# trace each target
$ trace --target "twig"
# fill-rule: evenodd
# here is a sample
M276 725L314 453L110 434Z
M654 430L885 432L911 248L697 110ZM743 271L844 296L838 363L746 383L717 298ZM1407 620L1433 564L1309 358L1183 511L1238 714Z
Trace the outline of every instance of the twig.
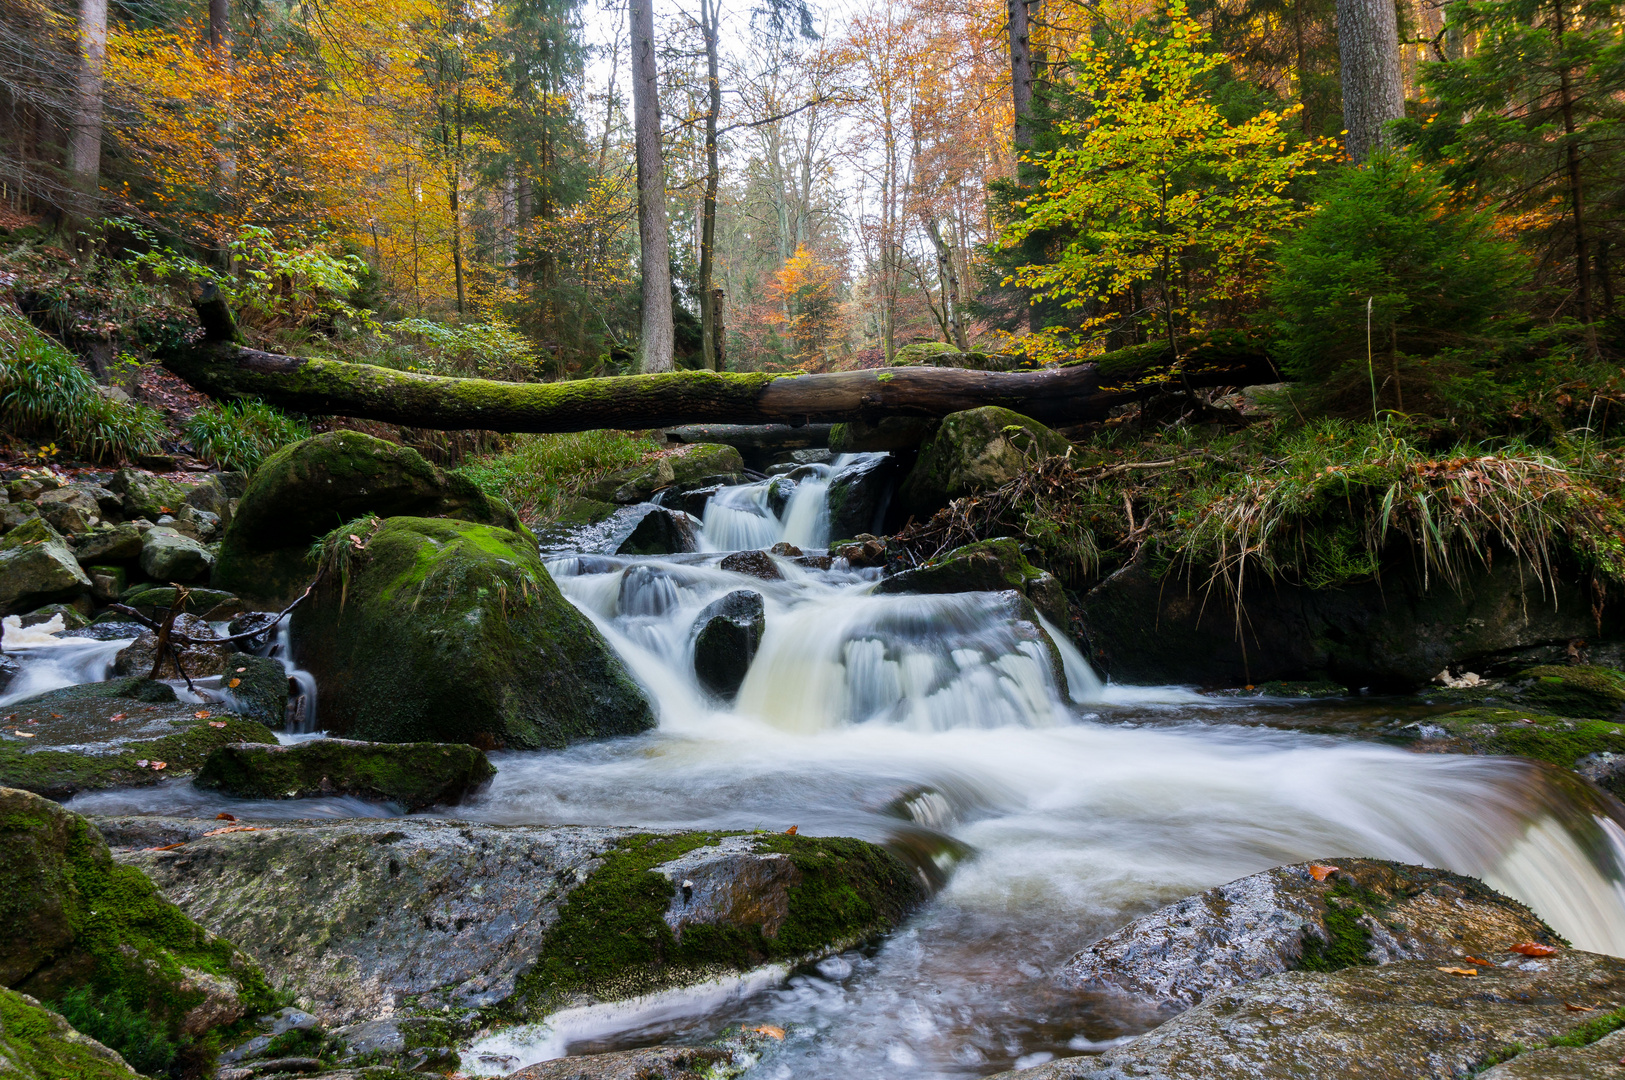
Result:
M195 639L185 634L171 633L170 640L186 645L217 645L238 642L260 637L275 626L309 596L314 587L314 581L298 598L291 603L269 623L254 630L221 638ZM112 609L129 615L137 622L155 631L164 632L160 625L134 609L117 603L108 606Z

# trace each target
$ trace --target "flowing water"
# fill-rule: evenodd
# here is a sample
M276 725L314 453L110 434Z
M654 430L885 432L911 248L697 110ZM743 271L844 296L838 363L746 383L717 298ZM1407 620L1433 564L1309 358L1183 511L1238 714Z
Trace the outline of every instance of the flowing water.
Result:
M1579 947L1625 955L1625 836L1606 807L1554 772L1509 760L1413 754L1377 742L1290 728L1352 731L1374 713L1412 707L1383 702L1281 703L1207 697L1184 689L1106 687L1058 632L1062 678L1040 633L1002 595L870 596L873 571L815 570L778 558L779 582L721 571L718 552L794 539L803 548L827 545L826 471L804 481L776 514L765 483L722 490L703 517L707 553L659 558L556 556L548 566L563 591L604 633L657 704L659 730L554 753L499 753L494 784L451 814L488 822L757 829L857 836L891 844L943 885L923 911L874 950L844 954L792 975L499 1034L464 1057L465 1069L496 1074L548 1056L712 1036L729 1024L788 1026L788 1043L751 1075L776 1080L975 1076L1112 1045L1155 1022L1118 1000L1059 988L1052 976L1073 952L1145 911L1221 882L1286 862L1359 854L1429 864L1480 877L1530 905ZM693 675L694 621L704 605L739 587L763 594L768 628L736 701L723 702L703 692ZM89 812L213 812L221 798L178 786L83 797L72 804ZM388 813L388 808L333 800L235 809L286 816Z

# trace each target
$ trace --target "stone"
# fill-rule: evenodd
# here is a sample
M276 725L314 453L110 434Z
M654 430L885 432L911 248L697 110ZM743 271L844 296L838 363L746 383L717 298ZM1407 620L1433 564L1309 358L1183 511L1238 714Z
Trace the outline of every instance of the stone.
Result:
M61 1015L47 1008L31 996L0 987L0 1074L12 1080L138 1080L138 1074L119 1054L97 1041L74 1030Z
M1625 674L1611 668L1588 665L1541 665L1521 671L1512 681L1517 688L1517 699L1533 708L1563 716L1609 720L1619 719L1625 711Z
M87 533L100 522L101 511L96 499L84 489L77 486L67 486L43 494L34 502L39 514L61 533L76 535Z
M872 534L860 534L848 543L831 548L831 555L845 559L849 567L855 569L881 567L885 565L887 558L886 541Z
M681 490L742 482L745 465L739 451L729 445L697 443L685 446L681 453L662 456L649 463L614 472L587 486L581 494L590 499L621 505L628 505L649 501L656 492L674 488Z
M20 664L9 656L0 652L0 694L4 694L15 678L20 674L22 669ZM0 645L3 645L3 639L0 639Z
M25 627L37 626L48 622L60 617L63 631L77 631L90 625L90 621L81 610L70 605L52 604L40 608L20 617L20 626Z
M175 836L171 850L126 850L119 861L143 871L190 916L225 937L241 941L301 1006L331 1026L427 1015L442 1018L441 1031L479 1027L483 1013L536 1020L564 1006L616 1000L694 983L721 973L827 955L893 928L925 894L913 872L884 849L853 839L667 832L572 826L499 826L411 817L330 822L266 822L249 831L202 835L206 823L147 818L98 820L114 843L149 847L156 836ZM726 901L707 902L708 933L675 935L667 916L695 903L695 872L712 855L733 868L734 879L706 879Z
M1065 593L1055 576L1030 565L1013 538L999 538L974 543L952 550L916 568L900 572L879 582L874 591L883 594L908 593L930 594L1014 589L1031 600L1035 608L1054 626L1064 629L1070 621Z
M399 804L411 813L436 805L453 805L488 782L496 772L482 750L463 744L419 743L373 743L341 739L316 739L287 745L235 744L214 749L193 781L196 787L219 790L236 797L258 799L296 799L339 794Z
M1571 1034L1557 1045L1524 1051L1509 1061L1477 1074L1478 1080L1625 1080L1625 1032L1617 1031L1589 1045L1570 1046Z
M584 497L576 497L567 501L553 520L537 527L536 534L542 549L561 550L577 550L591 545L590 528L611 519L619 508L614 504Z
M144 536L140 562L141 571L155 581L187 583L206 579L215 564L215 556L198 541L169 528L160 527L149 530Z
M562 596L528 535L459 520L399 517L385 520L360 552L350 552L344 573L330 575L293 615L294 656L318 681L323 726L334 735L387 742L468 742L486 749L559 747L584 739L637 733L654 727L654 716L640 688L594 626Z
M194 679L217 675L225 671L228 659L234 655L227 644L216 645L196 643L179 647L166 653L156 676L161 679L179 679L183 670L186 677ZM122 676L148 676L152 671L157 655L157 631L146 630L134 641L116 655L113 667L115 673ZM197 641L217 638L213 628L200 617L183 613L177 615L171 631ZM178 651L181 670L177 670L175 656Z
M176 513L183 504L188 490L180 484L143 470L124 468L117 471L108 483L106 488L119 497L125 515L132 518L139 517L155 520L162 515Z
M221 530L222 524L219 515L189 505L182 508L177 517L177 522L182 523L189 527L189 534L200 541L207 542L215 538Z
M861 534L872 534L885 532L885 521L899 473L898 461L889 456L862 458L837 470L829 480L826 497L829 514L829 536L836 541L853 538Z
M1287 972L1209 994L1202 1003L1128 1044L1094 1057L1070 1058L1019 1071L997 1074L997 1080L1293 1080L1309 1076L1357 1080L1442 1080L1491 1075L1479 1069L1561 1040L1596 1041L1587 1029L1625 1001L1625 959L1567 949L1556 956L1537 960L1502 951L1488 953L1489 964L1416 960L1330 972ZM1558 1076L1506 1071L1499 1075ZM1476 972L1469 976L1452 973L1444 967Z
M637 515L636 523L625 537L616 547L614 553L620 555L658 555L687 553L698 551L698 521L685 513L651 505L639 507L622 513Z
M702 686L719 696L730 698L738 691L760 644L765 627L765 609L762 594L749 590L735 590L714 601L701 611L694 624L694 668Z
M1397 734L1416 739L1411 748L1426 752L1518 756L1546 762L1565 769L1573 769L1616 796L1625 796L1625 724L1593 719L1553 716L1531 710L1484 707L1428 716L1401 729Z
M706 1080L715 1074L712 1067L720 1063L731 1062L732 1055L721 1048L669 1046L570 1057L541 1062L511 1073L506 1080Z
M769 581L782 579L782 575L768 553L760 550L734 552L724 557L719 564L721 570L745 574Z
M830 435L830 449L837 454L885 451L915 451L934 436L938 423L934 418L900 417L884 417L873 423L860 420L834 425Z
M91 594L93 599L101 605L115 602L127 586L127 574L124 567L104 565L91 565L83 567L91 582Z
M59 533L42 518L34 517L0 537L0 616L27 611L45 603L69 599L89 592L91 584Z
M77 537L73 544L74 555L82 565L106 563L132 563L141 558L143 531L128 522L114 525L103 525Z
M312 543L346 522L369 515L385 518L396 516L446 517L523 532L523 526L508 505L483 493L468 477L436 468L414 450L353 431L334 431L284 447L263 461L250 480L224 533L212 585L279 609L297 597L314 578L316 567L308 554Z
M957 497L993 489L1013 479L1024 469L1047 457L1069 453L1073 444L1041 423L1004 408L989 406L944 416L932 441L922 447L918 458L899 491L904 511L924 519Z
M104 840L84 818L29 792L0 787L0 923L9 929L0 939L0 984L39 999L77 1021L82 1033L102 1038L144 1072L157 1073L171 1068L184 1044L247 1014L266 1011L275 999L258 966L228 942L207 932L164 899L140 871L115 863ZM105 1018L106 1010L133 1009L137 1022ZM62 1003L69 990L82 995Z
M43 494L63 487L63 481L55 475L45 471L39 471L12 481L6 487L11 502L34 502Z
M208 477L188 491L184 500L184 506L209 513L218 518L222 528L228 525L238 503L246 491L249 477L242 472L225 472Z
M174 604L178 590L171 586L156 586L149 582L136 585L126 590L122 595L122 603L156 619L169 610ZM222 604L235 598L232 594L218 590L202 588L190 588L181 610L188 613L201 616Z
M217 746L238 742L276 743L276 736L265 726L216 709L179 701L169 684L131 677L62 688L7 705L15 719L0 731L0 784L63 800L83 791L156 785L164 779L194 773ZM12 734L23 729L33 737L25 739Z
M0 506L0 534L3 534L38 516L38 512L33 503L8 503Z
M291 692L289 675L281 662L274 658L238 653L227 657L222 680L222 692L226 695L228 708L237 715L275 730L283 729L287 723Z
M1258 579L1246 588L1241 615L1246 641L1238 640L1238 611L1220 589L1206 591L1199 580L1155 576L1145 561L1130 562L1081 598L1082 624L1096 663L1114 682L1235 686L1275 681L1330 681L1360 690L1405 691L1428 685L1440 670L1523 670L1528 656L1599 635L1586 590L1546 576L1544 586L1531 568L1509 555L1464 576L1458 590L1435 576L1427 583L1408 557L1384 568L1380 578L1324 590ZM1602 636L1620 636L1622 626L1614 613L1604 612Z
M1075 955L1063 968L1060 981L1073 988L1118 991L1169 1012L1184 1011L1215 992L1234 988L1271 974L1301 969L1322 971L1411 960L1454 963L1469 955L1485 955L1527 940L1556 947L1562 940L1530 910L1473 879L1442 870L1364 858L1341 858L1279 867L1222 885L1148 914ZM1317 866L1337 868L1318 882L1311 871Z

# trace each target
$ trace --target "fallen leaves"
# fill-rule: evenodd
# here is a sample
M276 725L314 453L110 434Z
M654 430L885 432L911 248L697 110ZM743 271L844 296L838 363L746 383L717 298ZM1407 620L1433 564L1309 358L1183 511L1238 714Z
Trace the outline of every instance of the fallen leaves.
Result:
M1545 957L1554 955L1559 951L1557 947L1531 942L1524 942L1510 946L1509 951L1532 957Z
M150 768L154 770L162 770L167 768L167 763L163 761L150 761L147 759L138 759L135 764L140 768Z
M792 825L785 831L784 835L793 836L797 834L798 830L798 825Z
M127 713L120 712L108 718L110 722L119 722L127 719Z
M27 738L31 738L36 737L34 733L30 733L19 730L14 730L14 734L20 737Z
M240 825L233 825L208 831L202 834L205 837L232 833L254 831L259 831L257 827Z
M238 819L233 815L226 812L221 812L217 814L216 820L222 820L234 822Z
M1310 864L1309 871L1314 880L1318 882L1323 882L1333 873L1339 872L1340 868L1335 866L1319 864Z
M228 683L228 688L235 688L239 686L242 679L234 677Z
M1471 955L1468 955L1462 958L1467 963L1476 965L1482 967L1492 967L1497 966L1491 961L1479 958Z
M1594 1011L1593 1007L1564 1002L1566 1011L1579 1012Z
M209 721L209 726L212 728L225 728L227 725L225 721Z
M741 1029L748 1033L763 1035L778 1040L784 1040L786 1032L782 1027L768 1024L764 1024L754 1027L745 1026Z
M195 718L200 719L207 719L213 714L208 710L200 710L194 713Z
M1440 972L1465 977L1476 976L1478 973L1476 968L1449 966L1442 966L1437 968Z

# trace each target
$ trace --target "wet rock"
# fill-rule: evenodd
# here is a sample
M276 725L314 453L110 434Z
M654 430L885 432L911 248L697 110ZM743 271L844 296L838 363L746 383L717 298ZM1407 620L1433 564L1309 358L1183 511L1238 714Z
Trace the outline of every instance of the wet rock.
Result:
M1009 537L971 543L950 551L915 569L907 570L884 579L876 587L876 593L947 593L1014 589L1027 597L1044 617L1057 627L1065 627L1069 622L1066 597L1058 579L1028 563L1017 542Z
M832 548L830 554L847 560L847 565L855 569L879 567L884 566L887 558L886 544L884 540L871 534L859 534L852 542Z
M939 423L936 419L917 417L885 417L872 424L861 420L834 425L830 437L830 449L837 454L860 452L893 451L913 451L931 439Z
M764 601L759 593L749 590L736 590L714 601L701 611L695 622L694 662L696 675L706 690L730 699L739 689L759 646L765 627Z
M155 521L158 517L176 512L183 504L188 490L176 482L140 470L125 468L115 473L107 485L108 489L120 498L122 509L127 517L144 517Z
M40 517L33 517L0 537L0 615L24 612L46 603L67 599L89 592L91 584L59 533Z
M617 508L614 504L584 497L570 499L555 519L538 527L536 533L541 548L561 550L582 548L585 544L577 542L577 538L585 531L608 520L615 515Z
M215 563L215 556L198 541L168 527L157 527L146 532L139 562L142 572L156 581L187 583L206 579Z
M1522 671L1512 679L1519 700L1531 707L1562 716L1617 720L1625 710L1625 674L1611 668L1587 665L1544 665Z
M1414 749L1429 752L1520 756L1575 770L1613 794L1625 797L1625 780L1618 765L1625 753L1625 725L1601 720L1553 716L1524 709L1478 708L1431 716L1404 729L1401 734L1415 737Z
M507 1080L706 1080L715 1075L714 1066L732 1059L727 1051L711 1047L654 1047L626 1051L569 1057L539 1063L511 1073Z
M315 566L309 557L310 544L340 525L364 515L443 517L523 531L523 527L508 506L486 495L466 477L436 468L415 451L353 431L334 431L286 447L264 460L249 482L224 535L213 581L214 586L280 608L298 596L314 577Z
M155 587L150 582L130 588L123 595L122 603L156 619L172 607L177 596L177 589L169 586ZM202 616L224 602L235 599L231 593L205 588L189 588L181 610L186 613Z
M63 486L63 481L52 473L41 471L12 480L7 486L7 494L12 502L35 502L42 494L59 489Z
M782 575L767 552L756 550L735 552L723 558L719 564L720 569L731 572L746 574L765 580L782 580Z
M104 525L76 538L73 547L74 555L82 565L102 563L131 563L139 559L141 555L143 531L131 523L126 522L115 525Z
M431 806L455 804L488 782L496 772L482 750L463 744L421 743L373 743L341 739L317 739L286 745L234 744L214 749L196 776L193 784L243 798L290 799L340 794L398 803L411 813Z
M826 497L829 514L829 535L834 541L884 531L885 518L899 474L897 459L887 456L862 459L839 470L829 481Z
M1407 691L1427 684L1442 670L1523 669L1522 656L1598 634L1587 594L1580 588L1539 576L1511 556L1494 560L1492 567L1466 576L1459 590L1435 578L1426 584L1408 560L1385 569L1379 581L1358 582L1334 589L1313 589L1281 582L1257 581L1247 588L1240 617L1246 640L1237 639L1238 613L1221 590L1205 591L1199 581L1155 578L1143 562L1130 563L1090 591L1082 600L1082 620L1097 663L1114 681L1130 683L1193 683L1214 686L1236 686L1276 680L1330 680L1354 688ZM1604 613L1604 635L1618 635L1617 618Z
M641 690L592 624L562 596L527 535L465 521L401 517L386 519L362 552L350 554L346 583L328 579L293 615L294 655L318 680L323 726L336 735L386 742L467 742L487 749L559 747L583 739L636 733L654 726L654 717Z
M628 513L638 514L636 524L615 549L615 555L658 555L688 553L698 550L697 521L688 514L651 505L646 507L638 507Z
M139 1076L120 1055L99 1042L74 1030L61 1015L45 1007L32 996L0 988L0 1071L10 1080L133 1080Z
M167 651L156 677L163 679L176 679L185 676L193 679L222 674L232 653L229 646L200 643L205 639L213 640L217 636L209 623L196 616L180 613L175 620L171 632L190 637L199 643L177 647ZM114 673L123 676L150 676L157 656L157 631L146 630L135 641L119 652L114 662ZM175 665L178 652L180 669Z
M998 1074L998 1080L1286 1080L1310 1076L1358 1080L1448 1080L1475 1075L1502 1056L1572 1037L1585 1042L1584 1029L1606 1010L1625 1001L1625 960L1571 949L1539 961L1498 950L1485 956L1492 964L1440 964L1433 960L1403 961L1378 967L1356 967L1332 973L1294 972L1273 975L1238 988L1213 991L1201 1004L1134 1041L1095 1057L1072 1058L1021 1071ZM1454 975L1443 967L1475 971L1473 976Z
M7 713L16 717L0 729L0 783L62 800L82 791L157 784L165 778L193 773L216 747L235 742L275 743L277 737L265 726L216 709L179 701L169 685L134 677L63 688L10 704Z
M1072 446L1066 439L1035 420L1003 408L991 406L946 415L931 442L922 447L918 459L899 490L905 511L924 519L955 498L997 487L1014 478L1023 468L1046 457L1069 452Z
M689 445L682 453L661 457L650 463L611 473L583 490L582 494L590 499L621 505L628 505L648 501L656 492L676 488L680 491L700 487L739 483L743 480L744 462L737 449L727 445L702 443Z
M91 596L97 603L104 604L115 602L127 587L127 573L124 567L108 565L84 565L83 569L91 582Z
M70 1015L93 1015L107 1007L133 1009L143 1023L104 1024L110 1046L150 1073L168 1070L181 1047L211 1030L272 1005L272 992L259 969L230 943L208 933L165 900L139 871L114 863L106 843L85 819L31 793L0 787L0 923L9 929L0 939L0 983L54 1006L71 990L87 995L69 1010Z
M892 928L923 894L905 866L881 848L856 840L704 833L649 833L623 829L541 826L504 827L414 818L261 824L255 830L196 837L168 851L126 851L118 859L145 872L186 912L218 933L241 940L304 1008L331 1025L434 1014L442 1032L479 1025L476 1009L535 1019L566 1005L605 1001L691 984L720 973L825 954ZM682 894L683 871L707 848L739 861L740 880L717 891L735 896L735 920L677 939L665 917ZM754 859L775 861L788 857L796 886L762 892ZM747 898L755 894L772 913L788 904L772 935Z
M289 677L281 662L273 658L238 653L227 657L222 683L222 691L227 697L227 707L239 716L262 724L271 729L282 729L287 723L291 690Z
M204 543L213 540L223 527L219 515L191 506L185 506L176 517L176 529Z
M1311 863L1283 866L1231 882L1146 915L1074 956L1063 969L1062 982L1077 988L1117 990L1170 1011L1183 1011L1210 995L1275 973L1301 969L1321 971L1407 960L1454 962L1467 955L1483 955L1526 940L1555 946L1562 940L1528 909L1473 879L1443 871L1378 860L1339 858L1317 865L1337 867L1321 881L1314 880Z
M769 550L771 554L789 558L802 558L804 553L801 549L787 542L781 541L773 545Z
M1574 1035L1565 1036L1559 1045L1526 1050L1507 1062L1477 1074L1477 1080L1625 1080L1625 1032L1616 1032L1588 1045L1571 1045L1582 1040Z
M101 510L95 498L79 486L69 486L42 494L35 502L36 509L43 518L64 535L78 535L87 533L101 521Z
M0 694L4 694L21 670L21 665L15 660L0 652ZM0 639L0 646L3 646L3 639Z
M0 504L0 534L3 534L38 516L38 512L31 502Z
M185 506L212 514L218 519L222 527L229 524L238 502L247 491L248 475L240 472L225 472L208 477L188 491L184 500Z

